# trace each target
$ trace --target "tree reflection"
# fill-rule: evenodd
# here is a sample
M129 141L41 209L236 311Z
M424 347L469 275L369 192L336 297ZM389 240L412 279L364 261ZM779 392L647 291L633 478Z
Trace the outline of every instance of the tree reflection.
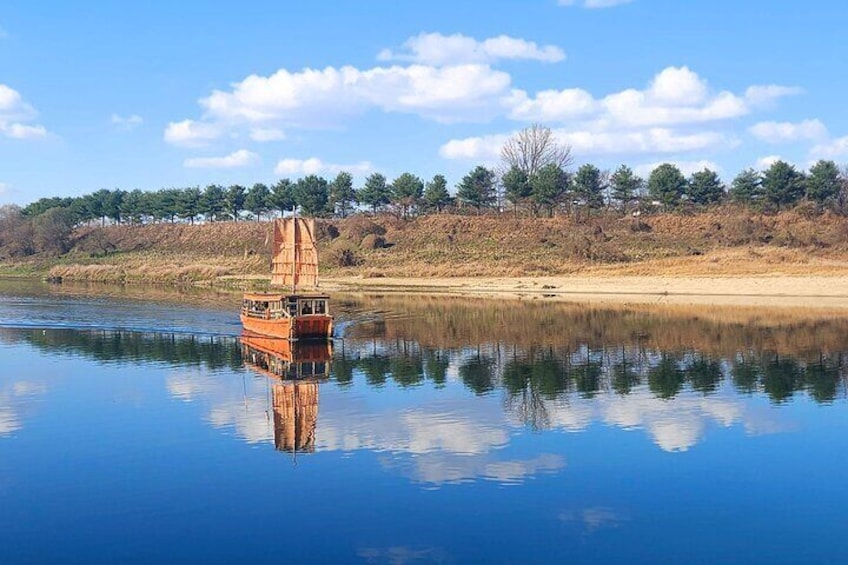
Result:
M492 370L495 363L490 359L477 355L467 360L459 366L459 376L465 386L478 395L483 395L494 390L494 385L492 377Z
M759 384L763 376L763 370L761 365L754 359L745 356L741 356L733 362L731 370L731 375L734 385L738 391L745 393L752 394L758 390Z
M375 354L373 355L364 357L360 359L357 365L363 372L369 385L373 387L383 387L387 381L390 374L391 362L391 358L384 355Z
M361 322L347 325L351 330L334 350L331 380L346 388L360 383L379 388L390 382L403 389L429 384L435 387L462 386L475 396L501 395L505 406L530 427L545 427L550 419L549 402L591 401L611 391L620 396L638 393L669 401L683 394L718 395L725 381L741 394L762 394L775 404L790 402L797 394L807 394L814 402L827 403L846 395L846 371L843 348L848 320L789 323L760 328L753 324L724 323L701 316L657 314L626 309L598 309L521 303L521 309L497 303L472 304L432 299L419 306L405 302L399 304L411 311L409 316L381 316L387 305ZM243 370L241 353L236 338L152 332L0 329L1 339L24 340L43 351L86 356L105 363L157 362L177 366L201 366L213 370ZM363 311L368 302L349 301L346 306L357 313Z
M801 367L794 359L788 358L776 357L764 365L763 370L763 390L774 403L783 403L793 396L794 392L803 389L803 380Z
M625 358L620 362L613 363L611 368L612 382L612 387L615 392L620 395L625 395L630 394L633 388L641 384L641 376L636 369L636 365Z
M333 365L333 373L335 381L342 387L348 387L352 385L354 378L354 370L356 365L353 359L342 353L336 357L336 361Z
M812 397L816 402L823 403L829 403L836 399L840 380L840 370L842 366L841 354L835 364L830 364L823 358L820 359L819 363L807 366L805 373L805 379L807 387Z
M445 386L447 379L447 371L450 365L450 360L448 355L437 350L428 350L425 355L425 374L427 378L431 380L439 387Z
M681 390L685 381L684 373L678 365L678 360L672 355L662 352L660 361L648 371L648 383L650 391L660 398L666 400L670 399L677 395Z
M685 368L685 374L686 378L691 384L694 389L706 395L710 394L716 391L723 378L721 367L717 361L699 355L694 361Z
M572 375L575 381L576 389L583 398L593 398L601 389L601 378L603 371L603 364L599 361L587 361L572 368Z
M227 368L238 370L242 367L242 356L237 340L233 338L216 336L201 336L189 334L157 333L122 331L54 329L50 330L18 330L17 336L43 351L83 355L107 363L157 362L175 366L204 366L213 370Z
M569 372L569 363L564 359L558 358L556 352L545 350L541 351L533 350L528 356L510 360L505 365L503 378L506 389L511 392L518 392L528 388L536 391L544 397L550 399L554 399L569 391L572 386L571 380L572 376Z

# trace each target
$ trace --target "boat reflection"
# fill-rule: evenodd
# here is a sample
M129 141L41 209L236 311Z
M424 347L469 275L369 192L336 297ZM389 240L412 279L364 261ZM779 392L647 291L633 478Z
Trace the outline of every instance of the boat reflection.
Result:
M333 343L325 341L316 342L292 341L245 332L240 339L245 366L271 379L274 383L271 387L271 398L274 428L274 443L277 450L292 453L311 453L315 451L319 400L319 381L329 378Z

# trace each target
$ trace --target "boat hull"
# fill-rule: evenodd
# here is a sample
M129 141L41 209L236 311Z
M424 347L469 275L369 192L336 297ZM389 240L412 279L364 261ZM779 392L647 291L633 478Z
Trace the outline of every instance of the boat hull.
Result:
M333 320L331 316L325 315L311 315L291 317L276 319L265 319L241 315L241 321L244 329L261 335L291 340L300 339L331 339L333 330Z

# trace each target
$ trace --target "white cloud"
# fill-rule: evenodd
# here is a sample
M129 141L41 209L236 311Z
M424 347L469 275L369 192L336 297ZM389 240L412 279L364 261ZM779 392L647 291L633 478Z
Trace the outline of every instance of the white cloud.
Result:
M396 52L390 49L385 49L378 54L378 61L404 61L437 66L467 63L493 63L499 60L510 59L525 59L546 62L557 62L565 59L565 53L558 47L551 45L540 47L534 42L503 35L481 41L461 34L445 35L438 33L422 33L408 39L403 45L403 50Z
M811 149L810 153L814 158L831 159L848 157L848 136L832 139L824 143L815 146Z
M727 91L712 93L707 82L687 67L667 67L658 73L644 90L628 89L596 99L587 91L575 88L559 90L544 90L531 97L524 90L515 90L507 101L510 106L509 117L513 120L555 122L568 122L578 119L595 119L600 127L645 127L668 126L726 120L746 115L767 96L756 88L778 89L786 87L754 87L752 98L747 95L740 96Z
M342 171L346 171L352 174L368 174L374 170L373 165L367 161L346 165L329 163L325 163L316 157L305 159L304 160L291 158L282 159L277 164L274 170L275 174L285 176L294 176L327 173L332 174L336 174Z
M372 109L388 112L407 113L445 123L483 121L503 114L511 94L511 76L480 61L440 66L425 64L378 66L364 70L349 66L293 71L281 69L267 76L251 75L225 89L217 89L199 100L203 117L198 120L189 119L170 123L165 130L164 140L175 145L202 146L227 134L239 135L245 128L253 141L269 141L281 139L288 128L317 128L336 127ZM480 42L466 37L482 55L455 58L494 60L513 58L559 59L563 55L553 47L539 47L530 42L502 36ZM422 50L416 57L428 59L449 57ZM440 38L446 41L451 38L431 33L417 38Z
M257 142L281 140L289 129L335 127L370 111L407 113L444 123L486 121L502 116L523 123L539 122L552 124L561 140L571 145L576 155L660 155L736 147L739 142L734 136L703 124L725 122L745 116L771 101L801 92L799 88L776 85L751 86L741 94L712 88L705 79L686 66L662 68L642 89L629 88L597 97L582 88L545 89L533 94L513 87L510 74L490 67L490 62L510 58L557 59L547 47L505 36L480 41L460 34L449 36L427 32L409 39L400 53L385 50L379 58L416 61L408 65L377 66L365 70L349 66L291 71L283 68L267 76L253 75L200 99L203 118L170 123L165 132L165 140L176 145L201 146L221 137L247 137ZM447 159L497 159L508 133L496 132L492 135L449 140L438 151ZM312 159L284 159L277 164L278 174L300 174L331 170L335 166Z
M47 136L48 132L44 126L30 123L37 117L38 113L30 104L23 100L19 92L3 84L0 84L0 134L15 139L33 139Z
M115 113L113 113L111 117L111 123L119 129L126 130L131 130L143 123L143 119L140 115L133 114L125 117Z
M8 193L8 192L10 188L8 184L6 183L0 182L0 196L4 195L4 194Z
M686 177L693 173L708 169L714 172L721 172L722 168L715 162L708 160L696 160L692 161L680 160L669 160L667 161L657 162L639 165L633 168L635 174L644 178L648 178L653 170L662 164L667 163L675 165Z
M206 116L203 122L187 120L169 125L170 138L193 140L192 130L216 124L246 124L252 127L272 127L276 124L298 127L319 127L337 124L345 118L376 108L386 112L403 112L442 122L479 121L506 114L512 119L528 121L567 121L577 119L594 119L605 125L636 127L664 126L724 120L748 114L756 104L798 91L790 87L773 86L749 88L743 97L726 91L711 93L706 81L687 67L668 67L657 74L645 90L628 89L597 99L583 89L544 90L532 97L522 90L511 89L511 75L480 63L470 62L445 66L417 64L360 70L351 66L310 69L294 72L282 69L269 76L250 75L227 91L216 90L200 101ZM423 58L445 60L459 56L432 53ZM500 47L502 53L509 52L509 47Z
M255 141L260 142L266 142L284 140L286 137L285 132L279 129L271 128L255 128L250 131L250 138Z
M451 140L441 146L439 150L440 156L447 159L456 160L493 160L498 158L504 143L509 137L508 135L498 134L499 135L482 136Z
M756 86L748 88L743 95L711 89L707 81L686 66L666 68L656 74L643 90L627 89L597 98L587 91L579 88L540 91L534 97L516 88L503 102L509 118L517 121L551 123L559 140L569 145L576 155L673 154L736 147L740 142L735 136L719 131L694 127L700 124L732 120L749 114L766 101L799 92L796 88L776 86ZM446 159L497 160L502 146L510 134L500 133L492 135L451 140L441 146L440 155ZM804 123L801 130L809 136L819 127L825 129L820 123Z
M7 119L28 119L34 117L35 113L34 109L28 104L24 102L19 92L5 85L0 84L0 115Z
M779 122L771 121L758 123L750 128L749 132L757 138L764 142L773 144L799 140L813 140L827 138L827 129L823 123L817 119L812 119L795 123L791 122Z
M511 80L508 74L478 63L443 67L435 67L422 65L378 67L363 71L349 66L340 68L328 67L322 70L307 69L294 73L283 69L267 77L252 75L234 85L231 91L216 90L200 101L210 121L253 124L276 123L300 127L318 127L336 124L345 117L361 113L373 107L389 112L413 113L426 118L446 122L479 120L496 115L501 98L507 93Z
M205 157L189 158L184 161L184 167L189 168L236 168L254 165L260 162L260 158L258 154L242 149L222 157Z
M767 169L773 164L778 161L783 160L781 156L777 155L768 155L757 159L755 164L757 169L762 170Z
M799 87L793 87L777 85L755 85L746 89L745 96L750 102L757 105L770 103L780 98L802 94L805 91Z
M548 121L587 117L595 113L598 109L599 103L585 90L573 88L573 89L539 91L534 99L529 98L524 91L517 91L511 100L512 106L510 118L517 120L546 122Z
M590 9L614 7L632 2L632 0L559 0L558 4L562 6L574 6L578 5Z
M696 73L685 67L668 67L655 76L648 90L648 95L657 102L664 103L674 106L682 106L702 103L707 98L708 88L706 82Z
M11 124L0 124L0 130L7 136L14 139L31 139L44 137L48 135L47 129L40 125L29 125L17 123Z
M666 128L649 128L642 130L633 131L621 130L601 131L556 129L553 133L559 142L569 145L574 153L580 155L610 155L671 153L686 152L733 146L737 141L721 133L710 131L682 134ZM495 135L451 140L440 147L439 154L445 159L495 161L499 158L501 149L510 135L496 133Z
M581 131L572 132L558 131L557 136L561 141L571 146L575 153L590 155L605 155L688 152L732 145L735 141L720 133L708 131L686 134L682 134L666 128L651 128L646 130L629 132L621 131L603 132Z
M164 137L165 141L174 145L189 147L197 147L206 145L211 141L219 138L222 134L221 128L216 124L204 122L199 122L188 119L180 122L175 122L169 123L165 130Z

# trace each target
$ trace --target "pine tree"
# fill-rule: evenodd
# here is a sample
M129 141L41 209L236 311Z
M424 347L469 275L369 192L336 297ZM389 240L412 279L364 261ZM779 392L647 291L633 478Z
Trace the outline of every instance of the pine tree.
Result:
M655 168L651 173L648 180L648 191L650 196L661 203L666 210L677 206L685 192L687 182L684 176L676 166L668 163L664 163Z
M631 169L625 165L621 165L610 178L612 199L620 203L621 209L626 213L632 203L638 199L638 195L644 184L644 180L635 175Z
M495 174L490 170L482 166L478 166L467 174L463 178L457 187L457 196L459 200L465 204L475 207L479 213L482 208L490 207L495 202Z
M429 210L435 210L440 213L446 205L449 203L451 199L447 189L447 181L443 175L437 173L433 178L426 186L424 191L423 198L425 207Z
M358 192L358 198L361 203L371 207L373 213L375 213L390 202L390 197L391 193L384 175L374 172L366 180L364 185Z
M710 205L720 203L725 195L725 188L717 173L706 168L703 170L692 174L686 188L686 194L690 202L696 205Z

